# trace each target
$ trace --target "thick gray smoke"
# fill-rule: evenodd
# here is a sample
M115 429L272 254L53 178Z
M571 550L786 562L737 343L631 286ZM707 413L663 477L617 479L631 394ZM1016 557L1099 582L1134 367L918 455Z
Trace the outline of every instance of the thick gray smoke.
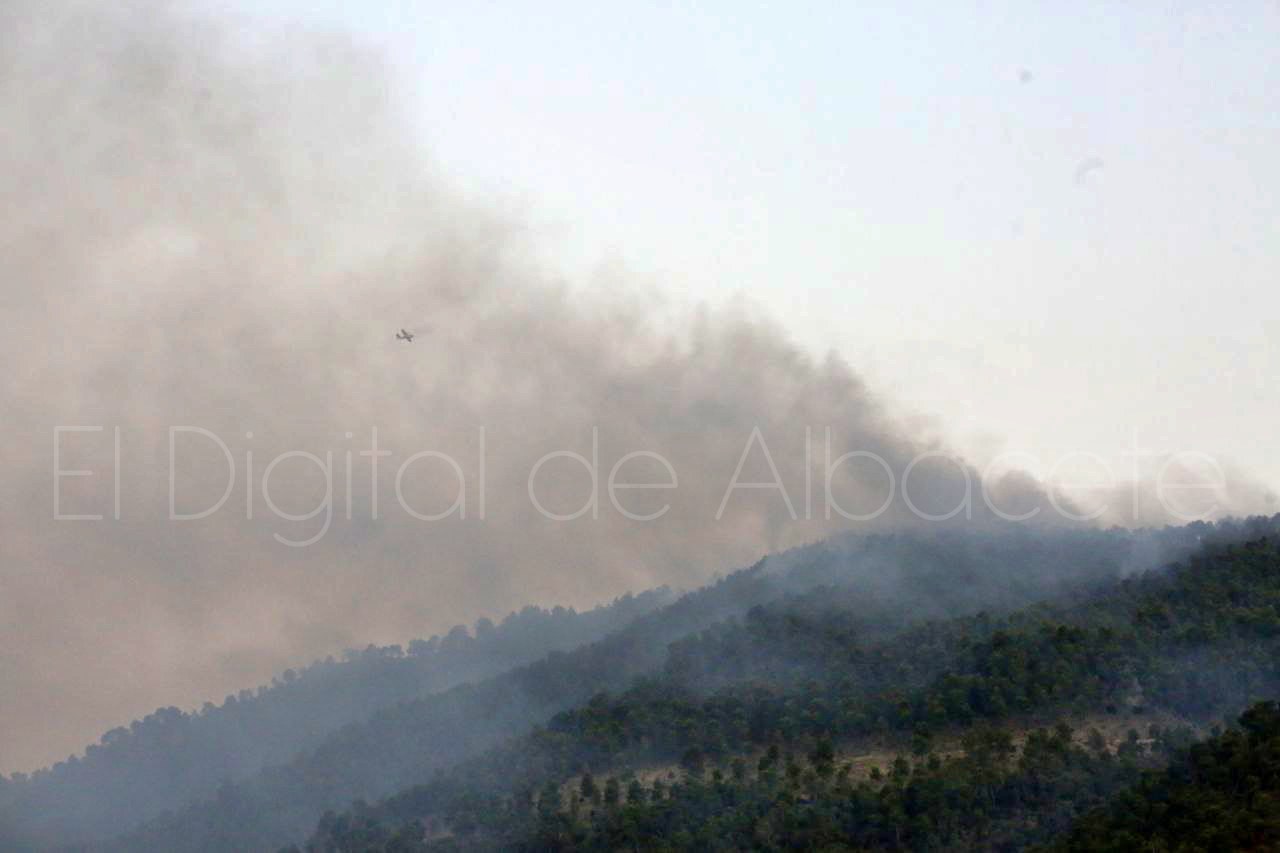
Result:
M704 314L676 324L620 280L617 298L575 296L532 262L519 225L464 204L428 171L379 61L339 37L300 37L285 49L148 0L101 4L0 3L0 252L3 256L5 475L0 564L0 770L22 770L69 754L107 728L167 703L191 707L348 644L397 641L530 602L587 603L653 584L685 585L835 529L902 525L967 506L950 523L989 518L977 473L943 456L941 446L894 423L844 362L811 360L773 330L738 317ZM1043 504L1038 485L1014 476L990 494L1002 511L1017 515ZM592 492L587 467L564 454L549 459L529 486L537 460L558 450L594 456L597 507L570 521ZM832 497L861 523L826 508L827 430L833 459L854 450L833 475ZM634 456L617 472L617 483L670 483L668 490L607 489L612 468L633 450L662 456ZM771 482L770 458L787 490L739 488L725 495L745 450L738 482ZM62 514L102 514L102 521L54 519L55 483ZM199 520L169 520L171 475L177 513L211 512ZM376 491L371 482L373 430L382 450ZM419 335L411 345L392 338L402 326ZM58 426L102 427L101 432L54 432Z

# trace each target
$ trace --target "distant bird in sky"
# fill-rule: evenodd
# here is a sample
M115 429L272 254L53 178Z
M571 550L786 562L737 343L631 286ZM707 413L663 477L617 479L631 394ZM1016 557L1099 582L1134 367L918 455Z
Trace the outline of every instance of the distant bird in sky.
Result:
M402 328L395 336L397 340L402 340L410 344L414 339L415 335Z
M1078 164L1075 170L1074 177L1077 185L1083 185L1090 174L1095 171L1103 168L1104 162L1099 158L1095 157L1091 157Z
M1033 79L1033 74L1028 69L1023 68L1019 72L1018 78L1020 83L1025 84L1031 82Z

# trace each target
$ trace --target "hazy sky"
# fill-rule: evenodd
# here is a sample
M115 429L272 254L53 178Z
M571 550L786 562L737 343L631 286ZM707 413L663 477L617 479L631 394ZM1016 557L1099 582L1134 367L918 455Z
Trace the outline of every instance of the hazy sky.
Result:
M816 353L835 348L898 403L942 420L946 433L976 457L1000 447L1034 451L1048 466L1073 450L1098 451L1121 466L1126 451L1195 449L1228 456L1273 484L1280 483L1275 427L1280 401L1273 389L1280 266L1280 3L1243 1L1212 9L1194 3L663 3L617 12L595 3L352 4L287 0L260 14L277 22L340 23L385 48L402 74L431 154L445 174L482 199L500 199L542 225L547 256L575 282L589 282L595 265L619 265L690 301L722 302L743 295Z
M979 465L1002 448L1034 452L1015 464L1058 482L1052 463L1075 450L1099 453L1205 451L1230 463L1233 477L1280 484L1274 394L1280 168L1280 6L1239 4L1220 14L1141 4L1034 12L952 4L869 9L698 4L605 14L597 4L428 6L289 2L167 4L162 0L0 3L0 244L3 248L0 402L11 416L0 467L0 773L44 764L165 703L190 708L347 645L401 641L533 602L583 605L660 582L688 586L775 549L849 526L814 514L798 525L771 492L739 497L723 522L710 520L753 428L760 427L793 489L821 463L803 450L804 427L835 430L835 451L874 451L902 475L917 453L956 447ZM333 530L305 550L278 544L316 534L319 520L285 523L239 480L224 512L189 524L166 520L166 429L180 423L216 431L240 471L290 451L343 454L367 449L372 426L396 455L376 490L357 456L353 517L344 519L340 479ZM589 452L598 427L602 477L629 450L662 452L680 474L672 512L651 524L628 523L610 508L569 528L534 514L524 496L530 465L547 451ZM424 448L462 458L470 516L434 524L393 512L369 518L372 497L392 503L395 466ZM111 513L111 427L122 428L122 520L80 524L51 518L54 426L102 424L104 433L71 435L61 468L96 470L97 477L59 483L70 511ZM208 444L184 452L181 510L212 506L226 482L222 457ZM299 456L277 469L283 511L305 515L325 485ZM936 458L917 469L917 500L949 508L968 469ZM435 457L407 485L416 507L448 510L454 483ZM861 513L877 506L877 470L846 466L833 493ZM581 505L582 472L561 456L543 495L563 515ZM1002 485L1018 507L1045 506L1041 487L1025 479ZM480 427L487 427L488 520L479 509ZM1251 485L1234 509L1275 511L1274 500ZM403 324L421 333L409 349L390 337ZM913 521L899 501L881 521ZM743 479L767 477L755 456Z

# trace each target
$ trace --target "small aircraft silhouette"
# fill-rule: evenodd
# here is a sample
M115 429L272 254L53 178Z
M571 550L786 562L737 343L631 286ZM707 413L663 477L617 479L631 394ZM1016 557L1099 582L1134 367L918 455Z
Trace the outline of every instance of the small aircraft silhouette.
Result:
M414 341L415 335L402 328L394 337L398 340L402 340L408 343Z
M1085 185L1087 179L1091 173L1104 167L1104 161L1097 157L1091 157L1081 162L1076 168L1074 176L1076 185Z

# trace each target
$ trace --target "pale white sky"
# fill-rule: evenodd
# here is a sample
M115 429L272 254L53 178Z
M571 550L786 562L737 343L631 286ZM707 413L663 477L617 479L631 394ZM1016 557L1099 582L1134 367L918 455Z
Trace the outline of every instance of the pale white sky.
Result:
M1192 448L1223 455L1277 485L1275 354L1280 211L1280 4L1240 2L1212 11L1191 3L996 4L992 3L827 4L663 3L618 11L595 3L353 4L282 0L251 12L282 27L342 25L387 54L418 111L424 143L441 173L483 202L511 207L528 221L549 265L586 287L596 266L621 267L683 301L719 304L743 295L815 354L834 348L905 409L930 414L957 446L979 458L1001 447L1031 450L1048 462L1076 449L1117 457L1135 441L1154 452Z

